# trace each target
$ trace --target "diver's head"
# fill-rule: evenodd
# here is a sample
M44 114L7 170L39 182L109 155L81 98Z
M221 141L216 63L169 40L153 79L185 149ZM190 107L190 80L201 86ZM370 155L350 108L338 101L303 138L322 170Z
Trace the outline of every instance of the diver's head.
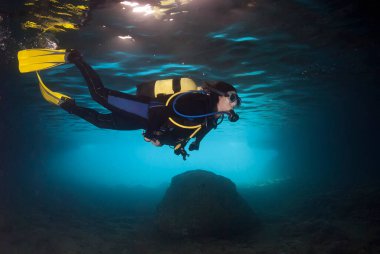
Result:
M240 106L241 102L241 100L237 93L236 89L230 84L220 81L213 84L208 84L207 82L204 88L210 95L212 100L216 103L216 107L218 112L228 112L234 109L235 107Z

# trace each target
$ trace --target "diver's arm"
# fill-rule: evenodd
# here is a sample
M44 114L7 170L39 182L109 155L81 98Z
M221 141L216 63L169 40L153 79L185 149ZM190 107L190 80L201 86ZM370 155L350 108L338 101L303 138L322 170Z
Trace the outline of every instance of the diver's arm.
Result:
M199 131L195 137L195 141L192 142L189 146L189 150L191 151L195 150L199 150L199 147L200 143L203 139L211 130L216 128L216 124L214 120L210 121L209 120L207 126L203 126L201 130Z
M209 133L212 128L209 128L203 127L196 136L194 141L189 145L189 151L198 150L199 150L199 147L200 143L205 136Z

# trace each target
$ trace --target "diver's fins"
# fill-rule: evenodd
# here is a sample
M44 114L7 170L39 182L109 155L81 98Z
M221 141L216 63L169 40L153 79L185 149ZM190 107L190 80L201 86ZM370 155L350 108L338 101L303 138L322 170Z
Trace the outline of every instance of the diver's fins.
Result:
M25 49L27 50L22 50L18 52L19 69L20 73L23 73L43 70L55 67L62 64L66 63L66 50L64 49L57 50L49 49Z
M44 84L38 72L36 72L39 83L40 90L42 95L45 100L55 105L57 105L59 106L61 102L62 102L64 98L68 98L70 99L72 98L68 96L51 90Z

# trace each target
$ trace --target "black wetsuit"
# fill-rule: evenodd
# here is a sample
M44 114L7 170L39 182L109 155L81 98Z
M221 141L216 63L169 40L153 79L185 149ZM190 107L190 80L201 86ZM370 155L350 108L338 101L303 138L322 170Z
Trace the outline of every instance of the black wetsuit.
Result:
M194 144L198 145L203 138L212 128L216 128L216 123L217 119L213 116L190 119L186 119L178 116L174 111L172 105L174 98L168 106L164 105L169 96L161 96L160 99L152 99L148 97L136 96L105 88L96 72L86 63L80 58L75 58L70 61L75 64L82 74L86 81L91 95L94 100L112 112L105 115L92 109L78 106L74 103L68 104L64 103L60 106L69 112L78 116L100 128L120 130L132 130L143 129L152 136L149 138L155 138L159 140L161 144L174 146L182 142L185 146L189 136L194 132L194 129L186 129L178 127L167 119L171 117L180 124L193 126L199 124L203 125L201 129L195 136L196 140ZM183 114L192 115L200 115L210 113L216 111L216 102L211 100L209 95L201 93L190 93L179 98L176 104L176 109ZM197 146L193 147L197 150Z
M163 111L159 112L163 118L164 122L155 121L155 111L152 115L152 121L158 126L165 131L159 138L162 144L173 145L186 140L194 131L194 129L190 129L180 128L168 120L169 116L178 123L185 126L190 126L201 125L202 127L195 137L196 139L195 143L199 144L206 134L212 129L217 127L217 121L218 119L213 116L189 119L179 116L175 113L172 105L176 98L174 97ZM197 116L217 111L216 110L216 101L214 104L208 95L201 93L190 93L181 96L177 101L175 105L176 110L182 114L192 116ZM164 96L164 102L170 96Z

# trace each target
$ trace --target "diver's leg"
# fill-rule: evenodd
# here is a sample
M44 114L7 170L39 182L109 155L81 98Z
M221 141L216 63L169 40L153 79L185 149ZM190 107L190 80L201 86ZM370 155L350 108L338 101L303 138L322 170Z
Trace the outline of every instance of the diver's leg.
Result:
M147 113L142 111L146 111L146 105L149 104L149 98L143 97L138 97L134 95L127 94L119 91L109 89L104 87L100 78L97 73L93 70L91 66L84 62L79 52L75 50L69 52L67 58L68 61L75 64L82 74L85 79L89 89L91 95L94 100L106 108L113 112L117 112L123 114L129 114L136 115L147 119Z
M75 64L80 71L82 75L85 79L89 89L89 91L93 99L100 104L104 106L108 105L107 104L107 98L109 91L109 89L105 88L100 78L97 73L93 70L91 66L86 63L82 58L82 57L78 51L74 50L69 52L68 51L67 60L72 63Z
M82 107L76 105L74 100L70 99L67 99L59 106L68 112L76 115L99 128L119 130L135 130L144 128L144 125L140 125L138 121L134 121L134 119L128 119L124 117L121 117L116 114L112 113L106 114L102 114L93 109Z
M104 107L108 109L113 113L115 113L119 116L132 121L139 126L145 126L142 128L146 128L148 120L148 114L150 103L150 99L145 97L140 97L105 88L96 72L91 67L91 66L84 62L79 52L75 50L68 53L67 60L76 65L82 74L86 81L91 95L93 99Z
M120 130L119 129L121 128L117 128L114 118L112 113L108 114L102 114L93 109L81 107L77 106L72 112L72 114L74 114L99 128Z

